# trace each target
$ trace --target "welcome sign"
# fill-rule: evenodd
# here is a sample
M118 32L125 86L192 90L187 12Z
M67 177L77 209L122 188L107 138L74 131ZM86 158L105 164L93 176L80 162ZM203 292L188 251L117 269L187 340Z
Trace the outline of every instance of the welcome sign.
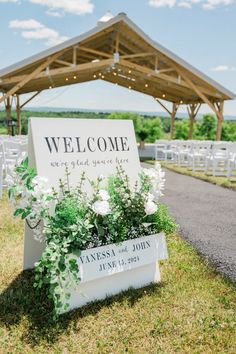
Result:
M69 177L71 186L74 186L78 181L82 173L85 172L87 178L94 180L101 175L108 176L116 172L116 168L118 165L122 166L132 183L136 182L140 168L140 164L134 130L132 121L126 120L85 119L51 118L30 118L29 125L29 163L36 168L37 174L48 178L49 182L49 186L57 187L60 179L64 179L66 168L70 173ZM25 234L24 257L24 269L33 268L35 263L40 257L45 246L34 240L31 230L26 225Z
M140 168L139 158L133 125L133 122L128 120L82 119L31 118L29 130L29 146L30 144L29 157L30 161L36 168L38 174L47 177L51 186L55 186L58 182L59 178L64 178L66 167L71 172L70 181L72 185L78 182L79 177L83 171L89 179L95 179L100 175L108 176L115 172L117 165L121 165L132 181L136 181Z

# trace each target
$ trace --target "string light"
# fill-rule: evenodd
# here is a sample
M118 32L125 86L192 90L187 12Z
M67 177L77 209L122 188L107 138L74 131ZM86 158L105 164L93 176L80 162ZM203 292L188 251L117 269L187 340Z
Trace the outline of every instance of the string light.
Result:
M52 86L49 86L49 89L52 89Z
M78 77L76 76L72 77L75 79Z
M98 76L95 74L92 76L95 78Z
M100 76L102 76L102 73L97 74Z
M112 73L114 74L112 75L117 76L117 73L115 72Z
M180 104L183 104L183 101L181 99Z
M64 80L68 81L69 80L68 77Z
M164 94L161 96L164 98L167 96Z
M129 88L130 91L132 87L131 86L127 87Z
M147 82L145 85L146 89L148 86Z
M101 78L104 79L105 78L103 74Z
M133 72L130 70L127 72L130 74Z

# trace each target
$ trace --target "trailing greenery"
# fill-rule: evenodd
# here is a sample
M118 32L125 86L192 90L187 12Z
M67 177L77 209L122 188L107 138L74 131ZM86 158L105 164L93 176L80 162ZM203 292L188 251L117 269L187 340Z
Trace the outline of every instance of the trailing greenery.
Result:
M158 139L164 139L169 138L170 128L170 117L159 117L136 114L138 113L122 112L107 113L101 112L82 112L78 111L62 112L42 112L24 111L21 112L22 122L22 133L27 135L28 129L28 121L29 117L48 117L81 118L104 119L129 119L133 120L137 140L140 141L153 142ZM197 119L193 131L193 139L200 140L215 140L217 120L215 116L210 114L205 114L201 119ZM175 132L174 139L188 139L189 125L189 119L181 119L177 116L175 120ZM236 121L224 121L222 125L222 140L231 141L236 141ZM0 111L0 134L6 133L5 120L5 112ZM16 120L16 114L13 110L11 119Z
M80 280L77 259L83 250L92 248L158 233L162 231L168 234L174 231L175 224L164 207L159 204L158 199L161 195L164 185L164 175L158 163L154 169L143 169L135 186L131 185L128 177L119 165L116 174L107 178L107 183L101 175L94 181L89 181L91 186L91 198L85 192L84 185L86 178L83 173L76 187L71 188L69 181L70 174L67 169L65 181L60 180L58 190L47 188L47 180L43 177L36 175L33 169L28 167L28 160L25 159L11 171L11 177L7 180L10 185L9 194L15 209L14 215L26 220L29 227L33 230L35 238L39 241L45 240L46 247L40 259L35 265L35 280L34 287L38 289L46 287L49 298L53 301L56 316L69 308L70 289L78 287Z

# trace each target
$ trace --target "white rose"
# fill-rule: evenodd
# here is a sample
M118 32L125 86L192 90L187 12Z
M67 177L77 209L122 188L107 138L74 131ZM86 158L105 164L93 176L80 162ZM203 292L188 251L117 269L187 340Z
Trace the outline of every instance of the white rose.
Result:
M105 190L101 190L98 192L98 196L104 201L106 201L110 199L110 197L107 191Z
M148 193L147 197L147 201L152 202L155 198L153 194L149 193Z
M157 210L157 205L152 201L147 201L145 204L145 209L146 215L150 215L154 214Z
M92 209L95 213L103 216L108 215L111 211L109 203L107 201L103 200L104 201L97 201L92 205Z

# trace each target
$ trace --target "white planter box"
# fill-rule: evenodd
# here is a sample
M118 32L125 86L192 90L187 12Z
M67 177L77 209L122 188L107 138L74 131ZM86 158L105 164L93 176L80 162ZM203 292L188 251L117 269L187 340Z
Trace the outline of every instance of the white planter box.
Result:
M81 280L79 288L71 290L71 297L69 301L69 307L68 311L82 306L92 301L103 299L109 296L117 294L130 288L139 288L147 285L151 283L156 283L160 281L160 274L158 261L168 258L165 235L161 233L126 241L119 244L112 244L105 246L89 249L82 252L80 257L78 257L79 273Z

